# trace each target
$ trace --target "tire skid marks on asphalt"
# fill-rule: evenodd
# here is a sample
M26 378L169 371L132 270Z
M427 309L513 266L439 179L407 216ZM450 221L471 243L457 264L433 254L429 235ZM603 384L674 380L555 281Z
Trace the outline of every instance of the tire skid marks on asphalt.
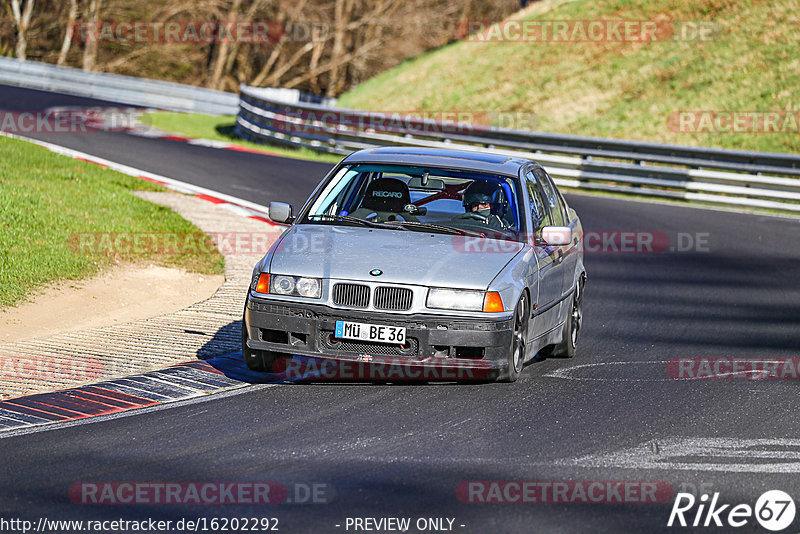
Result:
M638 361L633 360L629 361L618 361L598 362L561 367L544 375L545 378L554 378L581 381L634 382L671 382L676 381L665 374L668 360Z
M243 386L241 381L229 378L206 362L196 360L164 369L55 392L20 397L0 403L0 432L107 415L198 397Z
M556 462L559 465L586 467L705 471L765 473L800 473L800 439L790 438L726 438L673 437L660 440L644 442L632 447L606 453L592 454Z
M790 374L781 375L774 369L767 372L766 364L778 365L784 362L785 358L745 358L749 365L764 364L763 368L731 370L731 365L720 371L713 365L714 357L709 357L710 365L707 371L699 370L693 376L690 371L684 376L675 376L680 374L676 362L671 372L670 367L675 360L642 360L595 362L558 368L543 375L543 377L579 381L618 382L680 382L724 379L753 380L788 377L797 378L793 367L789 367ZM691 363L691 359L685 360ZM718 358L724 360L728 358Z

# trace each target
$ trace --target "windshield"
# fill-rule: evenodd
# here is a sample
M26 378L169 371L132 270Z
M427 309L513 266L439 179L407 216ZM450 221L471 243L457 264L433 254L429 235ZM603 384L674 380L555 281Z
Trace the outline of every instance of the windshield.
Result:
M445 233L459 232L490 237L520 235L522 230L520 210L519 180L512 177L454 169L426 168L414 166L359 164L343 166L315 198L302 223L317 224L367 225L398 229Z

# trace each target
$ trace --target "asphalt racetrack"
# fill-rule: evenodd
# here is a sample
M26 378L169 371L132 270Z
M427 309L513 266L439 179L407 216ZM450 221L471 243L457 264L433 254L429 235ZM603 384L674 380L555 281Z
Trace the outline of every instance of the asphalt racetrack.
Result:
M719 494L719 503L755 505L759 495L774 488L800 498L800 399L797 379L675 379L673 358L741 358L761 361L800 356L800 220L634 201L619 198L566 194L600 251L586 253L587 282L583 328L574 360L545 359L528 365L517 383L466 385L296 384L262 385L159 409L0 439L0 508L2 517L64 519L154 519L277 518L279 532L357 532L355 518L410 518L410 532L621 532L688 531L692 528L666 528L677 492ZM300 205L330 165L203 147L111 131L86 134L46 134L37 138L258 203L280 200ZM271 482L287 489L282 502L269 504L84 504L74 497L75 484L99 482ZM495 487L489 481L538 481L539 496L548 483L570 482L570 491L546 502L481 503ZM75 97L0 86L0 109L30 110L53 106L97 104ZM662 251L613 251L625 232L647 232L669 241ZM623 503L608 489L614 480L635 488L660 488L655 503L631 496ZM596 503L575 493L576 481L605 488ZM766 532L751 516L737 532ZM685 517L693 522L697 505ZM307 490L317 487L316 500ZM503 499L515 501L512 490Z

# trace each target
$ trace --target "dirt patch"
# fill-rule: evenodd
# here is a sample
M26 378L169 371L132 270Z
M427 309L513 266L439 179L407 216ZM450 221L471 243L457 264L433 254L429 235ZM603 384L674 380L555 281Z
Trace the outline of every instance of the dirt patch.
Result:
M66 281L59 285L45 290L31 301L14 308L0 309L0 343L6 343L82 329L108 326L148 318L173 312L210 298L224 282L225 276L192 273L176 268L142 265L119 265L88 281Z

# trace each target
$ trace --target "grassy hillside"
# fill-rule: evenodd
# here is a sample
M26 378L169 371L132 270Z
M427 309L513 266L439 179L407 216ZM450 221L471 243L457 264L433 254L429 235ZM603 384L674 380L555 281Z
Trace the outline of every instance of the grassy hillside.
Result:
M342 106L373 110L428 110L511 111L535 114L535 130L563 133L782 152L798 152L800 139L797 128L783 128L784 133L681 133L672 130L667 122L674 113L687 110L742 111L793 110L796 117L800 111L800 2L796 0L753 1L731 0L573 0L543 0L514 15L512 20L646 20L668 25L671 21L711 21L717 30L710 40L661 40L654 42L459 42L407 61L346 93L339 101Z

